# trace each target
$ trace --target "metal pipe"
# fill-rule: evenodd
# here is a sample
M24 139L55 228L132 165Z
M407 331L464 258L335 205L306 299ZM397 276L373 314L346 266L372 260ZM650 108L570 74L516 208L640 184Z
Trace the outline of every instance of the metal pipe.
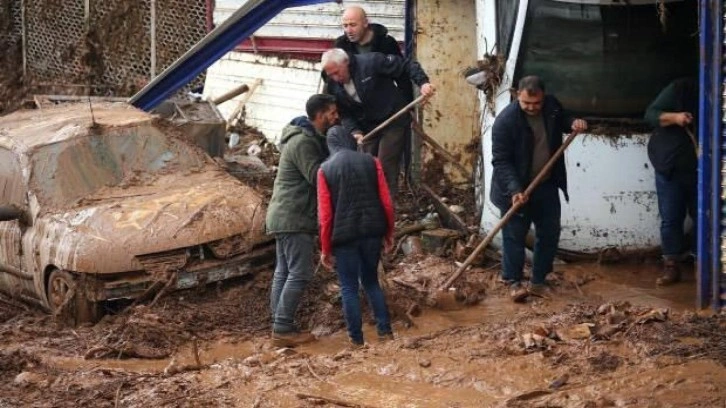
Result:
M214 20L213 18L215 5L215 1L213 0L207 0L205 1L206 7L206 25L207 33L211 32L213 30L214 26Z
M27 39L26 4L26 0L21 0L21 31L22 53L22 58L23 76L27 78Z
M150 79L153 80L156 76L157 54L156 50L157 46L156 35L156 0L151 0L150 5Z
M713 33L711 71L712 78L711 83L711 109L710 113L712 142L711 179L712 190L711 195L711 251L712 255L711 262L711 300L712 308L717 311L721 308L721 264L720 249L722 204L721 195L722 183L721 168L723 156L722 123L721 117L722 109L722 91L721 93L723 58L723 0L716 0L711 2L712 22Z
M709 113L711 106L710 94L711 86L710 63L712 50L711 43L713 37L710 14L709 0L700 0L700 19L699 24L700 28L699 45L701 57L699 63L699 127L698 131L699 143L703 153L698 159L698 199L697 222L698 233L697 248L697 308L704 308L708 302L711 276L710 270L712 262L712 257L710 241L712 224L709 220L717 215L712 212L711 204L712 186L712 162L711 158L712 154Z

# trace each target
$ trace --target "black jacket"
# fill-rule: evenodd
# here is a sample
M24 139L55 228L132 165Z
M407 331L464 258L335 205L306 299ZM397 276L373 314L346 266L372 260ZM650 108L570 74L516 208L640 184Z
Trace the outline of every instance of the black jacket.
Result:
M515 100L501 112L494 122L492 133L492 159L493 171L491 185L490 198L493 204L503 211L508 210L511 206L511 199L514 194L524 192L531 181L531 171L533 152L534 138L532 130L527 121L526 114L520 107L519 102ZM573 120L565 113L559 101L554 96L546 95L543 104L542 111L551 155L562 145L562 133L570 133ZM565 194L565 198L569 201L564 156L555 163L549 178Z
M401 51L398 43L392 36L388 35L388 29L382 25L373 23L368 26L373 32L373 36L370 43L370 52L379 52L385 54L389 54L404 57ZM395 79L399 88L408 102L413 101L413 87L408 73L404 72L401 77ZM350 55L360 54L357 45L349 40L346 35L342 35L335 40L334 47L343 49Z
M361 103L356 102L344 89L343 85L328 79L326 92L336 97L342 124L345 128L366 133L387 119L406 105L406 99L396 85L395 79L400 77L406 71L414 82L420 86L429 82L429 78L417 62L392 55L373 52L350 56L349 67L351 78L355 85ZM410 119L407 115L403 115L398 124L404 126L408 124Z
M664 127L659 125L659 117L664 112L688 112L692 114L696 122L698 118L698 84L694 78L682 78L674 81L665 88L648 108L646 112L646 119L655 126L653 133L648 143L648 156L655 170L669 178L676 177L682 178L684 181L695 182L697 171L697 159L694 147L690 137L684 128L676 125ZM693 128L698 130L698 124L694 122Z

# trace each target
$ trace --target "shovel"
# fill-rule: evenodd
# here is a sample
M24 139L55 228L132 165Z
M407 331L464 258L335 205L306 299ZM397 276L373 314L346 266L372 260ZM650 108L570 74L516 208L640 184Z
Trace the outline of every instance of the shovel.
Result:
M456 302L454 293L449 290L453 283L462 276L465 271L477 257L491 242L496 235L524 204L521 200L515 204L509 209L498 223L492 228L484 239L466 259L460 267L456 270L454 274L445 281L438 290L435 296L436 305L449 305ZM525 197L529 197L537 186L542 182L544 178L551 170L557 160L563 155L565 150L571 143L578 132L572 132L559 148L551 157L531 182L524 192Z
M361 138L358 142L359 145L364 144L373 138L377 132L384 128L392 122L404 114L409 110L419 103L420 103L428 97L421 95L400 110L389 118L380 124Z

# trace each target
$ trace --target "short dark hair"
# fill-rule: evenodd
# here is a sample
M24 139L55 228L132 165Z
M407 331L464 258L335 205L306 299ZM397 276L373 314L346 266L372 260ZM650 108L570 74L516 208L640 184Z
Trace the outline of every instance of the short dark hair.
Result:
M314 120L317 114L324 112L329 109L330 106L336 104L336 99L332 95L322 94L315 94L310 97L306 103L306 111L307 115L310 120Z
M532 75L521 78L518 84L518 91L525 91L529 94L545 93L545 85L543 81L537 76Z

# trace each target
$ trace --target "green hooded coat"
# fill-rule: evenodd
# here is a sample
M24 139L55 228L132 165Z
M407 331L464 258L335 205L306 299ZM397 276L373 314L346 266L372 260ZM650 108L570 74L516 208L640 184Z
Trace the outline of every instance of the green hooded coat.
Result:
M281 155L273 189L273 194L266 214L266 229L268 233L276 234L287 233L303 233L318 234L316 181L319 167L329 154L326 142L325 136L318 133L308 119L303 116L295 119L283 129L281 141Z

